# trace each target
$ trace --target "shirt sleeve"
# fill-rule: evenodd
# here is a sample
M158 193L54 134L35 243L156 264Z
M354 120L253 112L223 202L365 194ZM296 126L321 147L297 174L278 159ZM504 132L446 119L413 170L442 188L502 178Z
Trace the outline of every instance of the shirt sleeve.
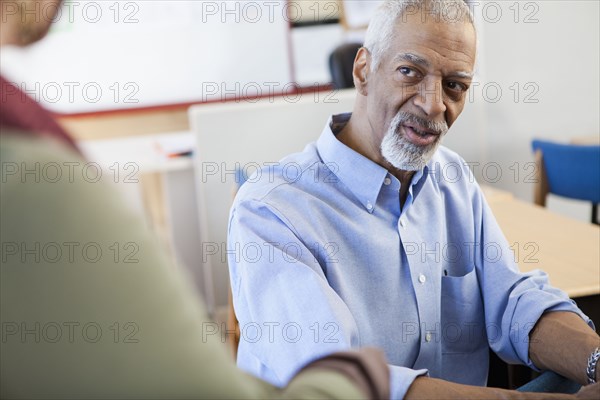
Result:
M505 361L511 363L520 363L537 370L529 358L529 334L543 313L553 311L566 311L575 313L593 328L593 323L564 292L550 285L547 274L540 270L536 270L525 273L520 272L513 253L479 187L477 187L475 205L481 212L480 225L477 229L481 245L476 247L478 250L475 256L479 282L482 292L484 303L486 330L490 347Z
M228 241L228 251L234 306L240 326L241 338L238 350L238 365L249 372L278 385L284 385L302 365L327 354L361 346L360 333L353 315L338 293L334 291L328 283L326 273L318 262L314 244L304 243L291 223L277 207L264 201L254 200L243 200L235 204L230 217ZM398 366L390 366L392 398L403 398L410 385L417 376L426 374L428 370L415 370Z

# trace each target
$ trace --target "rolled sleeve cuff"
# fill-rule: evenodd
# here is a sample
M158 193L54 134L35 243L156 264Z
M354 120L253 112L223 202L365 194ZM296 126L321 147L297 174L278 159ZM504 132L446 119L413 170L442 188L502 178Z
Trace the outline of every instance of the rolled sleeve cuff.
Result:
M540 371L533 363L529 357L529 336L532 330L539 319L544 313L561 311L572 312L578 315L593 329L595 329L594 324L589 317L584 314L576 305L574 301L567 299L557 299L553 296L553 301L549 301L545 299L546 307L524 307L527 311L523 313L516 324L515 329L520 325L523 327L518 333L514 334L511 328L511 339L518 357L528 367L536 371Z
M404 399L405 396L410 386L417 377L422 376L428 376L428 370L424 369L414 370L409 368L392 365L389 364L391 376L391 399Z

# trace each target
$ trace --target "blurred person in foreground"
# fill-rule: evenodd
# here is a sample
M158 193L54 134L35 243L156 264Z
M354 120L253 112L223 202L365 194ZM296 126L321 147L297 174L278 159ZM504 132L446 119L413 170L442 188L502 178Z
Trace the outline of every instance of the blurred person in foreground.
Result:
M83 179L80 168L84 163L74 142L44 109L8 81L1 77L0 129L2 174L0 211L2 255L0 274L0 310L2 333L0 357L0 398L106 399L111 398L374 398L387 397L389 392L389 371L381 352L371 349L333 354L305 366L286 387L279 388L239 371L220 342L224 331L217 334L205 311L189 285L139 219L129 213L110 187ZM26 46L42 38L49 29L50 17L25 11L48 6L60 7L60 1L54 0L41 2L0 0L1 45Z
M353 113L331 116L317 142L309 144L304 151L284 158L278 164L241 186L231 211L228 246L230 253L254 243L269 247L260 258L229 257L234 306L241 328L249 323L296 324L301 330L315 333L294 343L280 339L240 340L237 364L245 370L272 383L285 384L302 364L329 352L369 345L384 348L392 373L392 397L409 399L574 398L573 394L527 393L537 391L576 393L592 398L600 396L598 363L600 340L591 322L563 292L551 286L544 272L520 273L511 250L465 160L439 143L462 111L473 76L476 53L476 33L471 13L464 1L387 0L379 7L370 23L364 46L357 52L352 71L357 94ZM486 388L490 348L505 361L549 372L517 391ZM449 166L460 178L444 176ZM290 177L288 165L301 172Z

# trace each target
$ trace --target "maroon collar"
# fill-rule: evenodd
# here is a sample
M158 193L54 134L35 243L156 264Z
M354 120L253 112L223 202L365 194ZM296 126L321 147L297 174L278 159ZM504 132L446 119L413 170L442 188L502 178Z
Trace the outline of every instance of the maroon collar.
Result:
M43 108L33 99L16 86L0 76L0 134L6 130L3 128L14 128L23 133L34 136L47 136L52 137L61 141L72 148L79 153L79 151L74 141L58 123L57 123L49 112Z

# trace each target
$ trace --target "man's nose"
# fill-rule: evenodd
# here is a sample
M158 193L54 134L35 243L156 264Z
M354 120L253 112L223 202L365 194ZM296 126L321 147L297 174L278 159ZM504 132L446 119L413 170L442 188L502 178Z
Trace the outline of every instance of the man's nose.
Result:
M414 104L422 110L428 117L433 118L445 112L447 108L444 102L442 86L441 80L431 80L427 81L423 81L420 85L419 90L414 99Z

